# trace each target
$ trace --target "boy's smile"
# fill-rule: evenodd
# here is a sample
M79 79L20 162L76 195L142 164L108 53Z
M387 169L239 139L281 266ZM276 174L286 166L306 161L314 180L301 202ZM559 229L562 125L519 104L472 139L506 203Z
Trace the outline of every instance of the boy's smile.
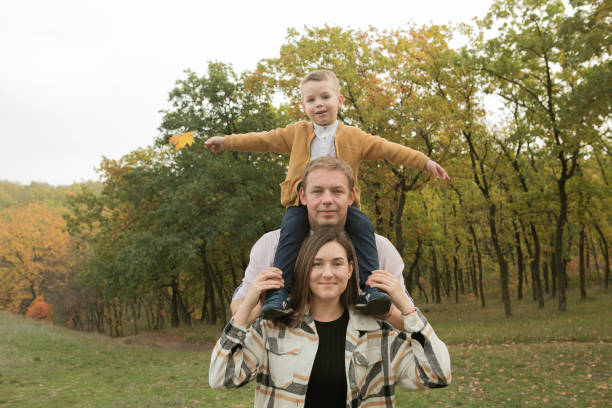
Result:
M321 81L308 81L302 85L302 93L303 101L302 106L309 119L318 125L323 126L327 126L332 124L336 121L338 109L342 106L344 99L339 93L332 80L326 79Z

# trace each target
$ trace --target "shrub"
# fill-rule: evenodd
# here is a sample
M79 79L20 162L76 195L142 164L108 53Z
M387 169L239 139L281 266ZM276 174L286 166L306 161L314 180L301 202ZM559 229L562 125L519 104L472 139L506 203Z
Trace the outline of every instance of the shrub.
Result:
M35 319L49 321L51 320L52 310L52 305L46 302L43 295L36 298L28 308L25 315L28 317L31 317Z

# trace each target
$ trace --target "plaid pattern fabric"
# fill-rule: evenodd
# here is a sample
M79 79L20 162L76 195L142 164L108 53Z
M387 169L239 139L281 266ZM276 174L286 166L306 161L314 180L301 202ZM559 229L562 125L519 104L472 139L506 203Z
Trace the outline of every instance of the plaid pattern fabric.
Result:
M395 407L395 386L414 390L447 386L451 382L450 361L448 350L419 310L404 317L404 331L395 330L391 325L350 309L345 348L345 363L347 386L346 407ZM258 319L247 329L236 325L231 321L226 326L212 353L209 382L214 389L230 389L242 386L254 379L257 383L255 393L255 407L303 407L310 374L318 346L318 339L313 318L309 313L299 327L292 328L266 320Z

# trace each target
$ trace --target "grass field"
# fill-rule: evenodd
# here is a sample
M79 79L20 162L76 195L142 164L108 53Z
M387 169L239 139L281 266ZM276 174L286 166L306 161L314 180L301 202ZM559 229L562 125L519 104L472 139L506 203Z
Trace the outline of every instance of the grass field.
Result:
M576 293L569 292L568 313L558 313L554 302L549 302L545 310L539 311L531 301L513 302L513 317L507 320L499 303L482 310L475 302L421 306L440 337L449 347L453 370L453 384L447 388L420 392L397 391L397 407L461 406L472 407L524 407L603 407L612 405L612 295L594 290L587 301L578 301ZM159 335L146 334L126 339L112 339L99 335L72 331L0 311L0 407L250 407L253 403L253 384L235 392L210 390L207 381L211 339L217 336L219 328L201 327L188 330L177 330Z

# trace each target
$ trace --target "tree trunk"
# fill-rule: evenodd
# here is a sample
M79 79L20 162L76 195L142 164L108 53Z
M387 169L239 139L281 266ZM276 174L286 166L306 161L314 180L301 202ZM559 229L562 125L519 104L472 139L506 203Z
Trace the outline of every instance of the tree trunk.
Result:
M422 241L418 235L417 240L417 247L415 251L415 256L413 261L408 269L408 273L405 276L405 284L407 288L409 293L411 293L413 280L414 272L418 264L419 259L421 255Z
M557 289L558 273L556 268L555 263L556 262L554 252L550 252L550 263L551 291L551 298L554 299L557 295Z
M156 324L155 322L156 330L163 330L165 325L164 312L164 304L163 302L164 298L160 296L159 296L157 300L156 319ZM160 289L160 291L161 291L166 289Z
M512 316L508 283L509 277L509 271L508 264L503 253L497 232L497 228L495 223L496 213L496 206L493 204L489 204L489 224L492 240L497 257L500 270L500 286L502 297L502 301L504 305L505 315L508 317Z
M598 282L601 283L602 282L600 268L598 262L596 250L591 234L587 234L591 250L590 252L591 252L596 269L597 277Z
M579 246L579 268L580 284L580 288L581 300L585 300L587 298L586 289L586 281L585 277L586 273L585 258L585 226L583 223L581 226Z
M448 264L447 258L444 254L442 257L444 266L445 274L444 290L446 298L450 298L451 293L451 275L450 268Z
M544 308L544 300L542 284L540 274L540 265L541 249L538 235L534 223L530 221L530 227L534 245L534 250L533 257L530 263L532 274L532 283L535 288L536 292L536 296L538 300L538 306L540 309Z
M171 287L171 327L179 327L178 296L179 296L178 291L178 285L177 278L173 277L170 287Z
M457 254L461 246L461 242L459 240L457 236L455 236L455 240L456 246L453 255L453 269L455 285L455 303L459 303L459 274L458 267L459 269ZM461 288L463 289L463 285L461 282ZM461 281L464 279L461 277Z
M420 269L417 264L416 269L415 283L418 289L420 294L425 297L425 302L429 304L429 300L426 292L422 286L420 282Z
M191 327L191 314L189 310L190 309L189 304L187 299L185 299L179 291L178 294L178 302L181 319L186 326Z
M523 231L525 246L530 258L530 266L532 285L533 301L538 301L538 308L540 309L544 308L544 301L541 278L539 269L541 249L540 248L539 238L534 224L530 221L530 228L533 241L533 250L527 238L524 226L521 222L521 224Z
M134 327L134 334L138 336L138 322L139 314L137 310L139 306L138 299L136 299L131 305L132 312L132 316Z
M430 252L432 259L432 269L431 273L432 287L432 300L437 304L441 303L441 297L440 282L438 268L437 263L437 259L434 246L432 244Z
M144 307L147 324L147 329L148 331L152 331L152 325L151 314L152 314L149 303L150 302L144 301Z
M225 305L231 303L231 297L227 296L226 300L227 301L223 302L224 296L224 292L223 282L221 274L218 269L211 265L210 266L209 272L212 278L214 284L217 289L217 298L221 303L219 306L217 316L219 316L222 322L226 322L228 320L226 314L226 309Z
M479 296L477 280L476 263L476 262L474 258L474 254L472 251L471 255L470 270L470 275L471 281L472 291L477 299Z
M404 243L402 227L402 215L404 210L405 204L405 198L406 194L405 189L405 180L403 177L400 181L398 188L399 188L399 197L397 206L395 212L395 235L396 243L395 241L396 248L401 256L403 256Z
M557 273L558 293L559 291L558 304L558 311L566 311L567 307L566 291L567 287L567 274L564 266L563 249L563 239L564 231L567 220L567 213L568 209L567 194L565 190L565 184L567 180L567 176L564 167L558 182L558 186L560 205L560 209L559 216L557 220L555 235L555 245L554 260Z
M483 287L483 274L482 257L474 227L470 223L469 228L472 238L475 250L476 250L478 265L478 283L481 302L481 306L484 308L486 305L485 297Z
M483 280L483 273L482 266L480 258L478 259L479 265L478 277L480 296L481 302L481 306L482 308L486 307L485 294L484 295Z
M609 249L608 245L602 230L601 229L598 224L594 224L594 228L595 227L600 237L600 243L601 251L604 257L605 264L604 287L607 292L609 286L610 274L610 268Z
M458 268L456 256L453 256L453 264L454 262L453 269L455 288L455 303L459 303L459 285L458 272Z
M375 222L376 230L377 231L382 231L383 223L384 222L382 212L380 208L379 201L381 197L379 193L381 187L380 183L376 183L374 187L376 192L374 195Z
M211 324L215 323L217 320L217 310L216 306L214 285L213 278L211 275L210 267L206 253L207 242L204 238L200 247L200 256L202 263L202 268L201 270L205 285L202 304L202 312L201 321L205 321Z
M516 249L518 277L518 282L517 299L522 301L523 295L523 286L525 271L524 261L522 249L521 244L521 239L518 227L514 219L513 222Z

